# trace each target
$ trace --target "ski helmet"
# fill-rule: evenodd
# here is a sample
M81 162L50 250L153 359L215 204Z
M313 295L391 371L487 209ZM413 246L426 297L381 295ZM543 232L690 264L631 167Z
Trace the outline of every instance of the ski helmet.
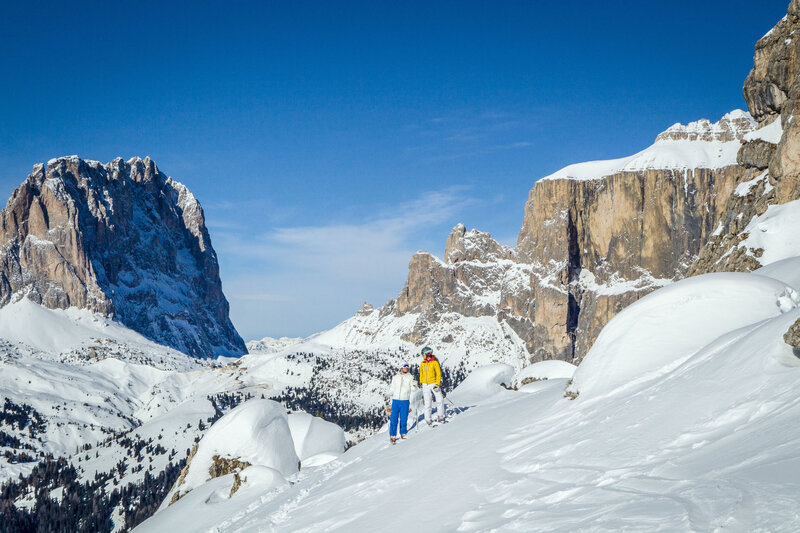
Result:
M424 357L428 357L426 356L432 355L433 352L431 348L427 346L426 346L421 349L421 355Z

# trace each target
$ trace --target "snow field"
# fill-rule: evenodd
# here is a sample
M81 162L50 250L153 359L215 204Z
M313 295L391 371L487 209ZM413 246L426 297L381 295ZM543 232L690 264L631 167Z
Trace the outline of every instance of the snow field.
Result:
M409 432L409 440L391 447L383 434L367 439L323 467L305 469L291 478L291 484L217 504L208 497L205 506L182 515L183 525L196 530L235 531L407 531L410 526L420 531L753 531L792 532L800 529L796 503L800 497L800 402L797 395L800 361L781 337L800 314L795 294L783 283L754 274L717 274L690 279L650 294L609 324L603 342L590 353L597 376L580 366L573 378L581 393L574 402L564 397L569 368L526 368L514 375L512 368L499 364L476 370L451 396L472 403L446 425ZM161 510L136 531L159 531L181 522ZM526 375L549 377L525 388L525 393L504 389L499 383Z

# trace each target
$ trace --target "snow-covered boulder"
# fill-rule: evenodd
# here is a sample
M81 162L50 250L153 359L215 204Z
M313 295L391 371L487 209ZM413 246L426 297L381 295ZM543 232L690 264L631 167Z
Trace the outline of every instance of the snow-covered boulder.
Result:
M324 453L326 457L333 458L344 451L346 443L344 431L337 425L306 413L293 413L288 416L288 422L294 444L295 452L301 461L305 462L306 460ZM314 464L319 464L316 460Z
M451 395L457 402L468 403L492 396L506 389L511 388L514 380L515 370L513 366L501 362L476 368L471 372L461 384L454 389Z
M797 307L800 301L797 291L774 279L746 273L717 273L690 278L654 292L625 309L609 322L575 373L567 392L578 393L585 397L600 395L630 384L655 378L677 367L699 350L727 332L774 317Z
M214 424L200 442L195 453L178 483L172 497L173 501L210 480L231 473L238 473L253 465L271 468L284 476L297 472L299 459L296 453L285 408L278 403L271 400L250 400L233 409Z
M568 379L572 377L577 367L570 363L558 360L548 360L535 363L520 370L515 377L514 382L517 387L522 387L534 382L538 381L554 379Z

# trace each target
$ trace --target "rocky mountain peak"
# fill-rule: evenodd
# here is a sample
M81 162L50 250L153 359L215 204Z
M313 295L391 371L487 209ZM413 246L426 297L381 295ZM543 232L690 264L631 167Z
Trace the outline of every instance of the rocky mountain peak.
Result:
M161 173L151 158L116 159L107 164L68 155L35 165L30 175L12 194L0 216L0 305L26 297L49 308L78 307L110 316L157 342L173 347L195 357L243 354L246 348L229 319L227 301L222 293L216 254L211 246L201 206L185 186Z
M511 249L496 242L489 233L481 232L475 229L467 232L465 225L460 223L453 228L446 241L445 254L445 262L450 265L465 261L473 261L486 263L510 258L514 255Z
M745 135L753 131L757 125L756 121L746 112L738 109L724 115L718 122L713 123L706 119L702 119L686 124L676 123L656 137L656 142L667 141L675 141L684 140L713 142L711 141L730 142L736 140L741 141Z

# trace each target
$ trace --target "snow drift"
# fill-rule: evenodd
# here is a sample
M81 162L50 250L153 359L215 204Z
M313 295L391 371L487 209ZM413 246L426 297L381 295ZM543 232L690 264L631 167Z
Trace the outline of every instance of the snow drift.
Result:
M699 350L726 333L779 315L795 308L800 302L800 295L784 283L770 278L742 273L718 273L690 278L654 292L623 310L604 328L575 374L570 389L588 398L658 377L674 369Z

